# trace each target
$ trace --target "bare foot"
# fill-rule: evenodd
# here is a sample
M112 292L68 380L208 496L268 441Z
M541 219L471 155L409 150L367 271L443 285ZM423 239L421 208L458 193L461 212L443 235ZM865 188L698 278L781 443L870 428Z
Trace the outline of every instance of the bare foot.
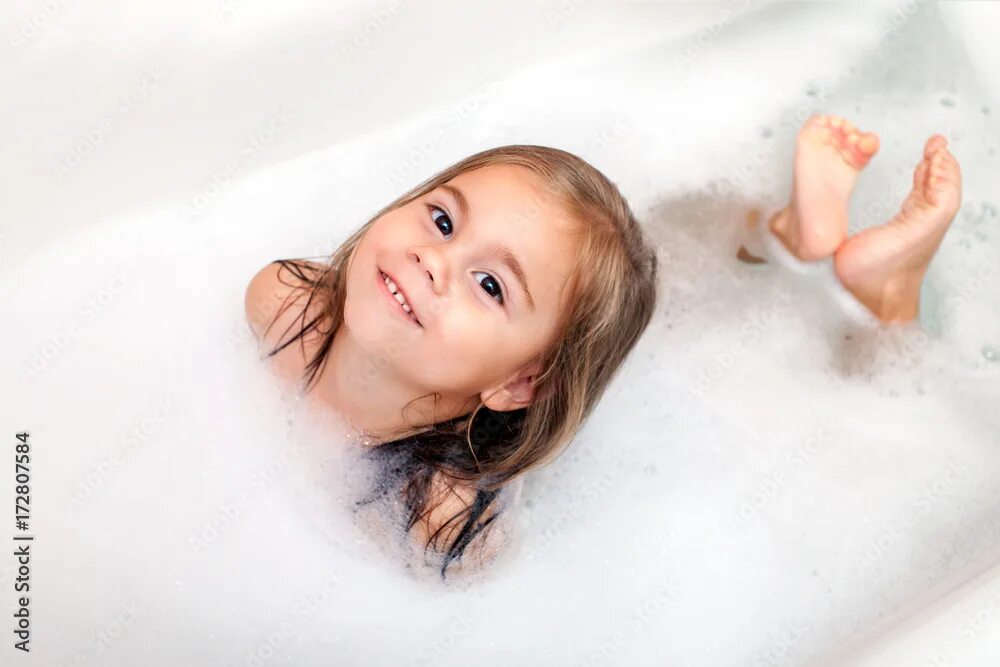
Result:
M961 175L958 162L946 148L947 140L941 135L934 135L926 142L923 158L915 169L912 190L903 203L900 212L888 223L866 229L851 237L835 252L834 269L841 282L884 323L911 321L917 317L921 282L930 262L959 207L961 198Z
M811 261L822 259L834 252L846 238L848 229L848 203L860 170L866 166L879 147L878 135L868 132L862 133L848 121L838 116L816 115L806 121L798 136L794 161L794 181L790 204L771 218L769 228L795 256L802 260Z

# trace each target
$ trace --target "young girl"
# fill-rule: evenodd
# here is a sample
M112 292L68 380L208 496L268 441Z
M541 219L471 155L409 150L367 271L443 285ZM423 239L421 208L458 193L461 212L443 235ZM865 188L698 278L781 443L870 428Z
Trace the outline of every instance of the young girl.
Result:
M314 402L344 419L382 467L376 492L403 507L403 528L422 550L440 556L440 573L493 560L498 550L489 534L504 506L500 493L526 472L552 461L574 437L650 321L656 305L657 258L619 189L595 168L568 152L540 146L512 145L482 151L440 172L384 208L343 243L326 263L279 259L256 273L246 292L247 317L280 374L298 381ZM921 278L959 204L959 168L939 135L929 140L914 176L914 188L894 220L847 239L847 203L858 172L877 151L878 140L836 116L811 118L799 134L795 159L795 182L790 203L770 219L768 236L777 260L808 263L834 255L835 270L843 285L883 323L915 319Z

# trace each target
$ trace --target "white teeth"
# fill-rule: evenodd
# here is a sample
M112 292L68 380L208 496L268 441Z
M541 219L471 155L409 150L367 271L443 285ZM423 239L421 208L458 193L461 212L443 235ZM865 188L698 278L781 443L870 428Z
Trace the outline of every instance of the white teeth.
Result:
M401 304L405 312L409 314L414 321L419 323L416 318L412 313L411 307L406 303L405 299L399 291L397 285L391 279L384 275L384 281L397 301Z
M405 299L399 291L397 285L390 279L386 278L385 281L390 290L393 294L398 302L406 308L408 309L410 307L406 303Z

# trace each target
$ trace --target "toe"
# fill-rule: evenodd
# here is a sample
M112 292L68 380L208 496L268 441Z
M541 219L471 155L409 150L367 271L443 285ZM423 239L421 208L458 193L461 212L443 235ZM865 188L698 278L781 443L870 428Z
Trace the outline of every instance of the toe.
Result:
M878 148L879 144L877 136L872 133L860 133L855 131L848 135L845 142L842 147L842 154L847 161L858 168L862 168L866 166Z
M880 143L878 136L875 133L867 132L861 135L857 145L858 149L862 152L868 155L873 155L878 150Z
M928 202L936 207L946 205L950 199L950 194L956 190L956 183L938 152L932 159L930 163L925 196Z
M924 157L929 158L941 148L947 145L947 140L943 135L937 134L929 138L925 145L924 152Z
M929 164L927 160L922 160L918 165L914 172L913 183L913 188L916 190L922 190L926 182L929 168Z
M938 177L947 182L957 182L959 179L959 173L956 165L946 160L938 166Z
M947 171L955 175L959 174L960 166L956 158L946 149L940 152L943 156L943 165Z
M929 180L928 182L931 187L935 187L938 183L943 173L943 168L941 160L937 154L930 160L929 174Z

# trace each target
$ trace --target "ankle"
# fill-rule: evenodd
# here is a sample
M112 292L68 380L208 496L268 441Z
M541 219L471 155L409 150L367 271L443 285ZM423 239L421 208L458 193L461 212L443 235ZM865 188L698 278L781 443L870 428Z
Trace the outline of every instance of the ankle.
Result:
M917 319L919 312L919 301L922 273L918 275L905 275L892 278L886 281L876 316L885 323L905 323Z
M843 283L849 292L860 302L884 325L907 323L916 319L919 313L919 282L915 288L911 281L899 278L888 279L881 289L864 289L859 285Z
M789 224L790 211L788 206L772 214L768 222L768 228L770 231L792 255L801 260L799 249L800 243L794 232L794 226Z
M803 262L816 262L832 256L843 243L845 239L845 233L834 230L822 229L803 232L796 217L793 203L774 214L769 221L769 229L782 243L794 257Z

